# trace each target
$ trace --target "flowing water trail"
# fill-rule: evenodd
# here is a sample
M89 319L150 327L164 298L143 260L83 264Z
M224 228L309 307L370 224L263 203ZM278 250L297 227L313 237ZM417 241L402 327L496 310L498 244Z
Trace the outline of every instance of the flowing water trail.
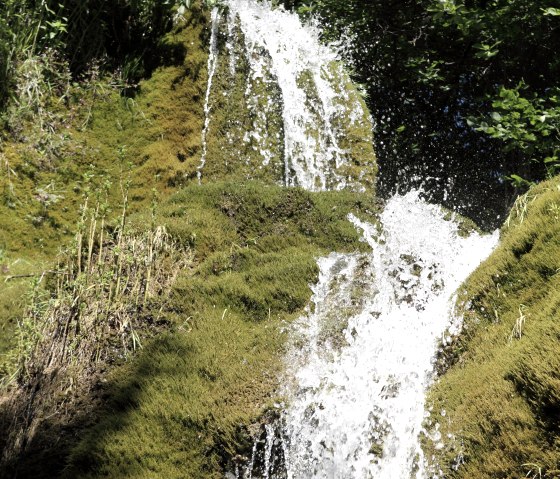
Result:
M201 160L197 172L197 177L199 184L201 183L202 171L205 165L208 149L207 141L210 125L210 114L211 110L210 103L210 96L212 89L213 78L216 70L218 60L217 41L220 14L218 9L214 8L211 13L211 27L210 50L208 60L208 79L206 93L205 92L204 110L205 120L202 133L202 151Z
M333 254L318 260L320 274L308 310L293 327L293 348L287 359L288 371L284 393L288 399L279 422L266 425L243 472L238 469L234 477L278 479L369 479L424 479L426 475L419 437L426 414L424 403L439 339L453 322L453 296L458 287L495 246L498 235L460 234L458 225L442 209L421 200L419 191L395 196L388 201L377 225L367 224L353 216L349 218L371 248L371 253ZM202 160L198 173L201 178L208 150L206 143L212 119L211 92L219 54L228 55L223 64L232 79L244 63L249 67L245 98L257 93L253 85L275 83L281 92L283 135L284 184L316 191L349 188L365 190L359 182L353 183L341 169L352 160L340 145L344 138L343 124L364 121L363 105L353 100L341 83L349 81L342 71L334 51L320 42L318 30L302 24L297 16L257 0L226 0L228 15L213 12ZM244 136L263 143L254 147L262 153L262 167L274 156L266 152L266 118ZM246 101L255 120L274 108L258 108L259 102ZM223 54L218 51L218 35L225 35Z
M303 27L298 17L288 12L280 10L272 11L268 2L261 3L250 0L235 0L228 3L231 10L238 16L241 29L245 36L245 44L250 56L257 58L263 58L258 53L264 46L271 58L272 74L276 77L281 90L284 103L283 113L285 152L285 180L286 186L300 186L311 190L327 188L326 174L331 169L330 162L338 163L341 158L331 120L332 116L337 113L334 100L336 93L328 81L322 79L329 72L324 68L330 61L337 60L334 52L319 42L317 34L310 34L309 27ZM308 103L308 96L303 85L304 75L320 82L323 91L317 92L318 103L313 106L319 110L319 116L324 123L324 127L316 132L316 135L310 135L308 129L317 119L312 107ZM257 71L263 67L253 60L252 67Z
M296 342L305 346L294 349L289 360L294 381L288 390L289 404L284 413L285 435L285 461L288 478L369 478L390 479L425 478L419 436L425 416L424 397L430 378L438 340L453 321L452 305L454 292L479 263L489 255L497 241L497 234L482 236L474 232L466 237L460 235L457 223L446 219L444 211L419 199L418 191L402 196L396 196L389 200L381 216L381 229L351 218L373 250L367 255L333 253L319 261L320 275L308 314L300 319L295 334Z

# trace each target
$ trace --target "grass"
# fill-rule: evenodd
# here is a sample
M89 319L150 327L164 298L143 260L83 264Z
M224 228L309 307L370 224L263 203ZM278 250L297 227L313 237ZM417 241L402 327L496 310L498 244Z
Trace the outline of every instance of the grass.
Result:
M99 423L88 431L71 454L66 477L181 477L200 478L223 477L223 468L242 456L250 456L252 444L249 430L272 404L282 362L287 324L298 316L309 300L311 293L309 286L317 277L316 257L334 250L345 251L362 250L366 247L345 217L351 210L371 219L376 207L355 193L311 193L255 183L216 183L186 189L171 198L164 207L159 218L174 238L193 249L197 263L196 268L181 275L173 288L166 316L173 324L173 331L151 340L134 361L111 373L109 391L110 401Z
M63 428L70 426L75 427L73 413L81 409L76 404L93 394L99 372L141 348L144 337L156 332L163 322L161 310L165 307L169 289L179 271L190 266L192 258L188 250L172 241L163 227L157 227L153 220L139 230L130 229L126 223L126 201L119 225L107 231L103 209L98 205L88 208L86 204L82 210L82 220L71 248L60 256L56 268L44 272L36 278L24 312L18 320L17 345L8 356L13 360L6 363L10 379L3 385L10 393L10 400L2 410L2 415L12 417L9 422L0 421L4 433L1 441L3 470L11 474L38 475L34 468L45 470L39 474L53 474L68 441ZM54 451L50 450L52 442L57 444Z
M31 278L27 275L33 275L37 267L46 269L46 264L43 264L44 258L39 257L28 260L21 257L14 259L6 254L0 253L0 356L4 355L16 346L16 338L14 332L18 322L22 316L30 293L31 285ZM7 365L0 362L0 377L8 373Z
M195 175L200 148L200 133L203 121L202 102L206 84L206 18L203 12L195 8L186 14L186 22L166 37L166 51L173 52L153 75L140 83L138 94L133 98L122 97L114 78L100 78L94 67L87 80L80 84L67 84L64 97L52 96L45 99L44 111L48 111L49 127L40 128L33 117L22 120L19 133L0 142L0 243L5 259L0 259L0 363L13 344L16 320L20 316L30 277L3 282L6 276L27 274L37 277L53 263L60 248L72 240L85 196L95 200L96 192L107 196L107 222L119 215L122 198L121 184L129 183L129 212L149 208L155 193L162 200Z
M432 427L438 422L444 439L445 448L436 450L430 441L426 441L428 451L448 478L509 478L532 477L555 478L560 475L560 365L558 350L560 335L560 217L558 210L560 203L560 180L556 178L534 187L517 201L502 231L502 240L496 251L468 280L459 299L465 318L464 332L444 353L450 366L430 391L429 402L433 407ZM445 418L439 415L442 410L446 411Z

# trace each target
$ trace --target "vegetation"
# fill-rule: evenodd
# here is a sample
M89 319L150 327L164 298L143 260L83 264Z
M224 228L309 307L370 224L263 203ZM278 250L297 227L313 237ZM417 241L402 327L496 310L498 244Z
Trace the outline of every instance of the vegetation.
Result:
M122 193L119 185L129 183L128 208L131 212L150 206L156 188L158 198L163 198L195 176L203 117L201 101L206 85L205 18L200 10L193 9L185 15L186 19L161 41L177 54L167 59L168 65L155 71L150 78L141 82L135 98L122 96L119 76L105 74L94 66L79 84L66 77L60 90L41 89L40 110L11 105L11 124L19 127L10 133L4 130L4 139L0 143L0 249L2 253L0 260L0 326L4 332L0 345L0 355L10 346L16 319L21 312L24 295L29 286L29 279L51 268L59 247L71 241L80 216L80 208L88 195L93 203L102 191L107 205L107 223L119 215Z
M0 105L5 105L7 100L14 96L18 83L18 78L26 62L46 57L48 61L40 66L43 74L53 81L60 73L60 61L66 62L74 78L91 67L92 62L103 59L108 69L121 68L124 79L134 81L146 76L169 55L169 45L162 41L163 35L171 30L174 16L177 12L177 2L169 0L145 0L135 1L127 0L109 1L39 0L6 0L0 7Z
M63 56L72 36L62 36L56 51L36 47L23 75L16 60L9 91L18 93L4 102L5 125L0 158L6 175L1 177L0 232L2 279L0 299L0 322L6 331L1 368L3 379L0 418L3 473L37 477L154 477L221 477L224 466L248 459L252 429L272 403L283 351L286 325L307 305L317 273L316 257L331 251L363 250L366 246L346 217L350 211L373 221L377 206L372 195L344 192L314 194L274 186L280 175L255 175L259 182L245 182L253 176L238 157L224 158L214 150L200 186L194 186L200 159L204 96L207 78L207 14L195 4L169 33L159 39L153 62L159 59L149 77L133 85L134 77L117 69L125 61L120 55L81 66ZM369 185L375 173L375 156L361 129L347 137L345 147L370 166ZM221 110L213 120L213 126L228 123ZM212 148L219 144L221 131L207 139ZM133 51L142 56L142 66L151 54ZM31 96L19 95L37 85ZM69 245L57 256L59 246Z
M374 222L378 206L372 194L377 165L362 122L345 136L344 149L351 150L356 163L345 176L364 179L369 193L343 192L312 193L276 186L283 173L276 160L260 170L250 163L253 144L236 141L253 126L271 129L269 150L280 159L282 124L275 91L254 80L255 110L272 103L268 125L257 125L244 108L247 77L241 66L230 79L226 62L216 70L213 126L208 137L208 163L200 185L194 185L200 160L207 74L208 16L197 3L179 12L172 1L4 1L0 7L0 298L0 374L3 380L0 407L2 472L26 477L223 477L224 469L249 460L252 434L274 402L287 325L307 305L317 273L316 258L332 251L363 251L366 246L346 217L350 212ZM356 48L348 52L358 80L364 84L377 125L377 149L384 167L380 193L387 194L401 178L413 185L415 173L436 177L437 186L451 178L458 186L445 201L490 228L510 201L510 186L496 178L507 173L519 187L558 173L558 59L558 8L525 0L382 2L319 0L284 2L322 18L328 40L351 34ZM441 350L440 378L430 394L432 432L424 444L434 466L448 477L556 477L560 474L558 329L560 252L560 185L557 178L533 187L518 199L502 232L502 245L466 284L460 298L466 332ZM325 324L324 338L336 340L341 324ZM344 84L354 98L358 90ZM436 187L435 200L446 189Z
M258 76L251 71L241 29L236 26L231 30L238 40L226 45L227 38L225 34L218 36L217 48L219 58L212 81L213 88L209 96L211 122L207 137L207 157L212 160L205 164L201 180L234 175L243 179L259 179L263 181L285 182L286 174L285 168L283 102L279 86L266 51L258 53L263 56ZM338 114L332 126L336 134L338 145L348 163L333 169L334 175L347 180L349 188L374 192L377 164L372 142L371 122L365 102L341 62L332 61L328 67L328 74L337 93L341 94L337 101L343 103L341 110L347 112ZM310 71L303 71L297 81L310 104L321 104L317 95L317 86ZM308 134L317 138L325 124L319 109L315 110L314 117L306 127ZM349 113L348 104L359 104L364 113L355 118ZM334 178L326 178L327 185L331 185Z
M126 224L126 200L120 223L114 232L107 232L105 227L106 213L101 203L92 208L84 206L78 231L71 249L60 257L57 269L45 272L37 278L25 313L18 324L17 347L13 349L10 365L13 369L6 383L11 390L11 398L1 412L12 419L2 425L2 469L6 474L32 476L52 476L73 440L65 430L68 426L77 427L75 412L88 412L87 398L91 396L101 371L120 357L125 356L141 347L140 335L162 323L161 313L169 287L181 268L187 267L192 259L189 252L171 241L167 232L152 221L151 227L133 232ZM45 420L54 416L56 420Z
M51 342L70 318L63 312L78 299L88 305L69 324L81 324L81 330L71 327L70 371L58 370L52 390L33 411L44 411L35 417L54 417L23 429L30 436L17 462L18 473L42 477L56 477L69 459L67 477L222 477L224 466L245 459L237 454L250 455L251 443L248 429L272 404L283 353L286 322L298 316L311 297L310 285L318 273L315 258L332 250L351 251L368 248L346 217L350 211L372 220L377 207L358 193L330 192L316 194L257 183L213 183L202 187L192 186L171 197L149 223L163 225L176 246L174 256L182 249L194 253L194 266L181 270L165 302L158 298L147 317L136 307L144 295L139 288L149 278L135 280L133 272L125 272L130 289L123 284L124 297L113 298L115 279L106 284L98 269L115 264L115 260L100 260L107 255L123 254L117 242L124 241L137 253L142 250L132 240L116 239L115 250L97 239L82 253L84 267L91 256L92 274L62 281L65 296L57 285L56 299L39 318L30 316L28 323L53 325L42 332L37 355L24 364L34 365L33 375L45 379L51 369L44 366L53 362L53 352L40 344L62 345L60 341ZM124 339L127 346L142 344L137 359L112 370L109 384L85 378L119 357L100 353L107 361L96 367L87 358ZM72 417L61 412L72 407L73 394L90 397L93 405ZM35 390L26 370L18 380L27 385L15 403L23 406L30 403L25 391ZM76 446L67 435L100 417ZM148 222L146 214L129 219L132 231ZM170 268L171 257L165 260L166 279L172 277L180 264ZM154 333L154 324L165 325L167 332L145 339ZM51 449L52 435L62 434L63 439ZM129 263L131 268L143 261L141 256ZM102 342L108 328L114 333ZM77 272L75 260L67 268ZM159 321L148 320L156 311ZM72 376L74 386L68 387L68 378Z
M206 85L206 13L194 5L176 24L171 32L159 40L158 48L165 50L165 63L137 86L135 98L124 95L127 82L119 70L95 61L82 73L71 71L60 50L39 49L19 62L9 85L14 98L6 100L2 113L5 122L0 141L0 313L0 366L2 415L17 410L36 384L42 393L27 403L34 405L14 423L2 421L3 474L21 451L22 468L42 466L47 472L64 462L68 446L74 442L73 432L89 424L96 415L88 416L102 400L97 391L106 368L126 354L139 338L129 327L139 321L139 335L148 334L142 318L157 317L157 311L137 315L137 301L123 296L107 309L107 316L119 318L103 324L94 333L74 318L74 313L92 317L92 311L66 311L69 302L79 297L81 304L96 304L93 298L103 294L112 269L103 267L108 277L96 278L97 266L86 274L91 288L81 292L83 276L63 273L77 246L61 256L63 262L56 266L58 248L68 249L78 228L84 228L84 204L96 205L98 233L93 254L97 255L97 244L104 244L108 257L99 259L96 265L105 265L118 255L122 205L126 191L126 208L128 213L152 207L195 175L203 118L201 101ZM48 338L65 338L60 329L41 331L47 317L81 326L67 338L73 354L54 355L53 365L45 366ZM37 422L45 410L54 413L55 421ZM141 234L125 240L137 249L142 243ZM59 372L50 379L40 374L41 367ZM99 339L94 355L92 342L82 341L84 335ZM8 2L0 8L23 8L26 3ZM0 22L17 20L11 15L0 17ZM55 280L45 280L53 275L64 283L57 286ZM134 311L130 321L122 315ZM32 351L40 352L25 363ZM76 362L77 345L82 359ZM83 250L91 246L84 238ZM7 392L15 401L7 403ZM1 43L15 48L15 42ZM108 304L118 298L105 298ZM23 33L21 25L13 31ZM148 329L156 327L150 319ZM108 330L107 341L101 333Z
M303 15L314 14L321 17L327 40L350 39L347 55L355 70L355 78L365 86L369 99L368 104L377 123L375 132L376 150L382 166L379 188L381 194L388 194L401 184L405 187L422 184L436 200L457 208L485 227L498 227L514 198L507 182L496 181L497 177L507 175L516 180L516 186L523 186L522 179L540 181L557 170L558 128L558 80L560 64L555 53L560 47L559 10L546 1L512 0L471 1L467 0L375 1L370 2L329 0L285 0L286 5L297 8Z
M464 331L442 351L442 364L449 368L432 389L429 399L432 414L429 422L434 440L426 440L428 452L436 469L441 468L447 478L506 478L529 477L556 478L560 472L559 431L560 390L558 352L560 297L560 181L556 178L532 188L518 199L502 231L502 241L497 250L471 277L460 294L459 303L464 316ZM444 448L436 447L440 441Z

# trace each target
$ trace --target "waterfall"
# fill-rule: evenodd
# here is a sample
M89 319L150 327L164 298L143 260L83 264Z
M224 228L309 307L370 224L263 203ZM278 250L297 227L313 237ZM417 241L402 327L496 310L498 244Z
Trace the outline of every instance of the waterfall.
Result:
M431 378L438 340L454 322L453 296L458 287L496 245L497 235L465 234L449 212L421 200L419 192L414 191L402 196L396 195L387 202L377 224L368 224L354 216L348 217L370 248L370 253L335 253L318 259L320 276L305 314L293 326L291 351L286 359L285 407L279 407L279 419L263 426L247 465L226 477L280 479L343 478L420 479L427 477L420 441L425 413L424 397ZM367 154L372 125L364 104L333 50L320 42L317 29L302 25L298 17L263 0L226 0L227 16L213 12L202 160L198 178L213 174L209 167L222 160L225 167L241 169L245 178L259 178L264 171L287 186L299 186L312 191L351 189L374 195L371 179L375 174L375 157ZM213 121L226 133L210 140ZM221 118L216 114L221 104L234 118ZM231 101L241 101L248 112L245 117ZM211 90L217 81L228 91ZM276 132L269 131L278 119L282 124ZM282 178L273 176L276 170L282 170Z
M445 212L420 200L418 192L411 192L404 196L394 196L387 204L380 218L381 228L351 218L371 247L371 254L333 254L319 260L320 277L313 289L312 305L297 325L296 340L307 347L293 350L289 362L295 385L287 391L290 401L284 415L286 432L285 459L288 478L376 478L387 479L424 478L423 457L418 438L425 418L424 395L429 382L438 340L453 321L452 305L454 292L479 263L490 254L497 241L497 234L484 236L474 233L464 238L459 232L457 223L446 218Z
M209 81L205 104L205 119L202 160L198 171L199 178L205 174L207 156L225 158L224 163L236 163L238 171L244 162L248 167L246 177L253 178L262 170L279 168L283 171L280 180L285 186L299 186L312 191L350 189L364 191L372 186L376 167L371 142L372 123L360 93L352 85L349 77L334 51L321 43L317 28L302 25L298 17L280 8L272 9L271 3L252 0L228 0L224 4L228 10L228 15L220 15L215 8L212 14L211 44L208 65ZM221 137L217 135L211 148L208 134L213 122L218 122L227 133ZM221 118L213 112L220 109L228 112L228 118ZM229 92L225 96L219 87L212 89L217 80Z
M212 85L218 59L217 44L217 34L219 22L219 13L218 9L213 9L211 16L211 29L210 50L208 60L208 79L205 97L204 106L205 121L202 133L202 150L201 161L197 171L198 182L201 183L202 170L205 164L208 151L207 139L210 126L210 96L212 89Z

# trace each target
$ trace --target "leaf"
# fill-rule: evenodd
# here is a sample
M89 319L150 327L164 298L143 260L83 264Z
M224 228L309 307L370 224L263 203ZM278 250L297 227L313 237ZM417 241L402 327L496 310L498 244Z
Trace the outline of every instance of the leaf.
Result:
M506 176L506 178L510 180L515 187L519 188L524 187L530 186L534 183L525 179L520 176L515 174L511 174L510 176Z
M547 15L550 16L560 16L560 9L552 7L548 7L550 8L542 9L545 16Z

